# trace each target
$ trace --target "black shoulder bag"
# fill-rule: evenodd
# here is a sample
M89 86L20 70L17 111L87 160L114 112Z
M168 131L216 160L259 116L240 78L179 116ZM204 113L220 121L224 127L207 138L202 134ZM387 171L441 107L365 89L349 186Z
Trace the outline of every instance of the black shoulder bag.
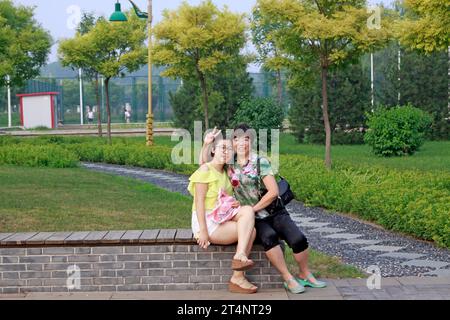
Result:
M277 199L275 200L267 207L265 209L269 214L273 214L282 210L295 198L295 196L291 189L289 184L287 180L280 175L280 181L278 181L279 195ZM257 163L258 185L258 189L260 196L260 200L268 192L267 190L261 195L261 176L260 159L258 156Z

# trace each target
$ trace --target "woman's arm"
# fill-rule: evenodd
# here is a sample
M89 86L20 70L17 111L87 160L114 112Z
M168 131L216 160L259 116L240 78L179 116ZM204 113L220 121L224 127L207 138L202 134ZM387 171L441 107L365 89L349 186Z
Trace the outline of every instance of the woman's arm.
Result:
M253 208L255 213L264 209L270 205L274 200L278 198L279 194L279 190L278 185L274 176L270 175L267 175L263 180L263 182L265 186L268 191L264 196Z
M211 144L207 144L205 143L202 148L201 151L199 161L199 165L201 166L208 162L209 149L210 149Z
M218 131L216 126L213 131L209 133L205 136L204 144L203 144L199 159L199 165L201 166L206 163L208 162L209 155L211 146L217 137L221 134L221 130Z
M199 223L200 229L200 233L199 238L197 242L205 250L209 245L209 237L206 220L205 202L206 196L208 189L208 184L202 183L195 183L195 193L196 203L195 203L197 218ZM203 166L200 170L204 170L205 171L209 169Z

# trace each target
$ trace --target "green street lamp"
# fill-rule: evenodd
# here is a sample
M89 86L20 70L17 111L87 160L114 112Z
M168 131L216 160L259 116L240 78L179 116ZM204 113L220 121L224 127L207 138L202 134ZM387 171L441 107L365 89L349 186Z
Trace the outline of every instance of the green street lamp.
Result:
M153 18L152 13L152 0L148 0L148 13L141 11L133 1L129 0L132 5L137 16L142 19L146 19L148 24L148 42L149 40L148 49L148 104L147 127L147 146L153 146L154 142L153 137L153 120L154 120L152 104L152 39L152 22ZM122 13L120 4L118 0L116 4L116 10L111 17L109 21L116 22L123 22L127 21L126 15Z
M119 1L117 1L117 2L115 5L115 12L111 15L110 20L112 22L124 22L128 21L127 17L126 16L121 10L121 5Z

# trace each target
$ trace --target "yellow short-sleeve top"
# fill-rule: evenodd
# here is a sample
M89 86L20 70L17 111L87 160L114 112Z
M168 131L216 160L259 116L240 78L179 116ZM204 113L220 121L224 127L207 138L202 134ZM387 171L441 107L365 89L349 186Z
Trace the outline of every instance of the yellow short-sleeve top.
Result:
M195 184L200 183L208 184L208 189L205 200L205 210L213 210L216 205L220 189L224 189L227 194L233 195L233 189L228 176L225 170L222 173L218 171L211 165L207 163L209 170L207 171L202 171L199 169L189 178L190 184L189 182L188 190L194 198L192 212L196 212L196 207Z

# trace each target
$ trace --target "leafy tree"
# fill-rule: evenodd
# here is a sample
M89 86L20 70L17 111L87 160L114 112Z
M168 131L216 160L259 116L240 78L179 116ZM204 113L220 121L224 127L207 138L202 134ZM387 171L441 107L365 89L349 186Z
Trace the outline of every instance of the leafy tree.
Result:
M195 78L199 83L202 93L203 112L206 128L209 129L210 113L210 103L211 89L209 80L218 70L221 64L238 56L241 49L245 46L246 40L245 32L246 26L243 15L230 12L225 6L221 11L209 0L205 0L197 6L192 6L184 1L176 11L165 10L163 14L163 20L154 28L155 42L153 59L156 65L168 67L161 75L176 78L182 78L185 82Z
M100 98L99 85L99 73L94 69L88 66L83 70L87 76L94 81L95 89L95 93L97 109L97 115L98 133L99 137L102 137L102 122ZM103 17L96 18L93 13L89 13L83 12L82 18L78 27L77 32L82 35L87 34L95 25L97 21L103 19ZM84 68L81 65L80 68Z
M398 105L398 92L400 92L400 105L404 105L411 104L424 111L432 115L433 120L431 129L427 134L429 139L448 139L450 135L449 111L448 106L448 81L447 68L448 58L446 52L437 52L426 55L420 52L401 49L402 62L400 71L398 68L398 52L399 48L397 44L393 44L380 52L375 53L375 104L390 107L394 107Z
M219 67L219 72L209 78L210 95L211 125L223 128L230 128L234 119L235 114L241 102L248 99L251 95L253 90L252 80L246 70L245 58L240 59L225 63ZM176 92L169 94L170 98L170 102L174 110L175 126L186 129L193 133L193 125L196 120L202 119L202 94L200 86L197 80L193 79L187 81L183 81L183 86Z
M97 70L87 61L82 59L78 56L78 52L75 50L61 49L66 51L63 53L60 49L61 55L60 54L61 64L65 67L71 67L74 69L83 69L85 76L94 81L95 85L95 93L97 108L98 134L101 138L102 134L102 123L100 105L99 82L99 74ZM97 21L104 20L103 16L97 19L93 13L84 12L81 20L77 29L77 34L81 36L88 34L94 27ZM74 38L83 41L82 37ZM59 48L66 48L64 45Z
M448 60L447 64L448 76L450 78L450 27L449 0L405 0L404 3L406 11L405 19L401 20L397 25L397 36L403 45L412 49L430 54L436 52L448 52ZM447 107L446 118L450 120L450 79L447 80ZM447 121L447 131L450 124Z
M108 140L111 145L111 117L109 88L110 80L114 77L123 76L126 71L133 72L137 70L147 62L147 47L145 46L146 32L146 23L133 14L128 14L128 22L120 23L110 23L101 18L87 34L82 35L78 33L73 39L62 41L59 49L61 60L70 59L72 64L81 65L85 65L104 76L105 80L105 90L108 128Z
M9 0L0 0L0 86L6 85L6 76L10 75L10 85L22 86L26 80L31 79L39 75L40 69L46 62L52 43L52 39L49 33L41 27L34 18L34 9L26 6L18 6Z
M120 118L123 118L123 110L116 106L123 106L127 101L126 99L125 86L116 84L115 82L111 81L109 85L110 90L110 98L111 112L112 116L120 116ZM62 83L64 90L64 105L73 110L76 110L76 108L79 104L79 82L75 79L64 79ZM96 93L95 83L89 83L83 87L84 100L87 105L93 106L96 102L97 98ZM102 114L106 116L105 110L101 110ZM146 88L142 91L146 92ZM78 120L79 123L79 117Z
M173 109L174 115L174 126L178 128L182 128L187 130L193 134L194 132L194 121L202 118L201 93L198 82L194 80L188 81L183 81L183 85L175 92L169 92L169 99Z
M449 4L448 0L405 0L406 14L405 18L397 23L397 35L403 45L429 53L437 51L447 51L450 45L450 23Z
M258 0L257 4L260 8L262 15L280 27L269 33L284 56L276 63L289 69L293 76L289 84L293 85L315 78L311 76L320 72L322 85L322 111L326 137L325 150L325 165L331 169L331 128L329 116L328 91L328 79L330 70L344 64L353 62L366 52L370 52L376 48L384 46L389 38L390 34L387 24L389 20L384 18L382 28L368 28L367 22L369 18L366 6L366 1L362 0L333 1L323 0Z
M363 143L363 133L359 130L365 126L365 113L369 111L371 99L369 77L367 73L363 68L361 63L332 70L330 74L328 86L328 91L330 106L330 125L333 133L332 138L332 144L344 144ZM302 86L291 88L290 91L292 106L289 112L289 118L292 129L299 142L318 143L323 143L325 138L324 131L324 124L322 114L321 105L322 101L320 97L321 89L321 78L317 76L313 85L309 86Z
M218 96L216 105L211 114L212 116L212 125L221 128L231 128L232 123L236 112L242 102L247 100L252 96L253 90L253 81L247 71L247 58L239 55L228 62L223 64L218 68L218 72L211 77L211 87L214 93Z
M262 98L258 97L258 98L249 99L242 102L236 112L233 125L235 126L241 123L246 123L253 129L256 131L258 144L256 145L259 151L267 152L267 151L271 150L271 139L272 129L276 129L281 130L284 117L283 109L271 98ZM267 130L267 148L259 149L261 141L262 143L266 142L261 140L260 133L260 130Z
M281 56L281 52L277 47L275 41L271 36L271 32L272 32L280 28L279 22L277 23L269 19L261 13L261 9L259 6L255 6L252 11L251 30L253 39L252 39L259 55L258 62L262 64L264 71L274 71L275 73L277 92L278 104L283 106L283 88L282 67L277 62Z

